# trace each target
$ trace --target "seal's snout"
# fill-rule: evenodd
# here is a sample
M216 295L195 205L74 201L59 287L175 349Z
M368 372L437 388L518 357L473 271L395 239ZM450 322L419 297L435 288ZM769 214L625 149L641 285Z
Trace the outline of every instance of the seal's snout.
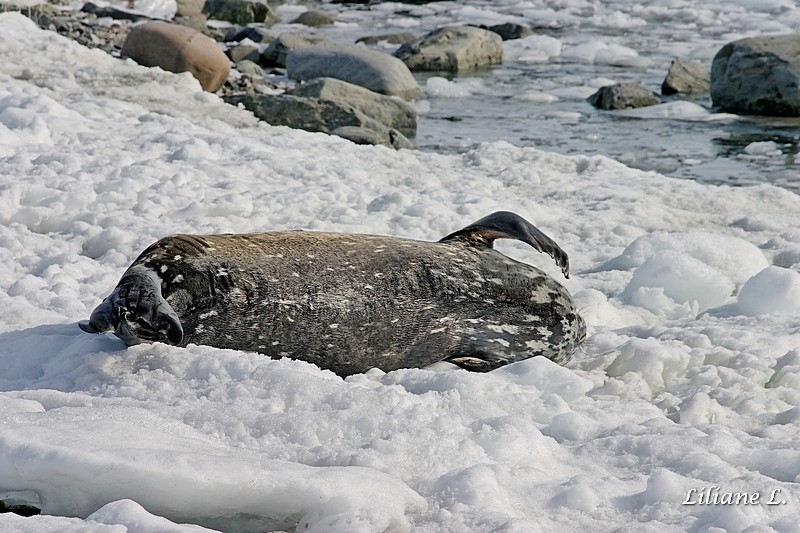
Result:
M89 320L80 322L79 327L84 331L91 333L100 333L111 331L128 346L155 341L176 345L183 341L183 328L177 315L161 294L160 281L149 269L139 266L134 266L124 275L117 287L93 312Z

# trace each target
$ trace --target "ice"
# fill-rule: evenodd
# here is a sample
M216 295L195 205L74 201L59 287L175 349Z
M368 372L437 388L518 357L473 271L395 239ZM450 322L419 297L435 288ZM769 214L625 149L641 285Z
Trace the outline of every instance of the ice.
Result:
M721 187L635 170L602 156L557 154L496 141L453 155L354 145L342 139L267 125L201 91L193 77L138 67L41 30L19 14L0 14L1 139L0 176L0 496L40 504L45 515L27 518L0 513L0 530L88 532L237 530L352 531L576 531L795 530L800 518L800 413L800 273L800 198L777 186ZM565 280L551 259L520 243L498 242L500 252L540 268L566 285L588 324L587 341L564 368L542 359L526 360L483 375L438 364L436 369L375 370L343 380L310 364L203 346L142 345L127 349L112 335L88 335L78 328L145 246L172 232L215 233L297 229L374 233L434 241L498 209L516 210L554 238L571 255L571 277ZM558 10L520 3L518 12L543 23L578 24L587 8L657 22L658 11L568 2ZM713 486L725 491L757 492L765 501L777 489L787 505L682 505L690 490ZM676 2L669 13L690 24L726 24L743 9ZM583 78L555 77L543 93L558 96L558 87L592 89L591 80L608 74L593 71ZM440 19L451 3L412 7ZM377 4L392 14L397 4Z
M725 274L736 284L741 284L769 264L763 253L754 245L740 238L729 235L715 234L705 231L693 230L685 232L654 232L638 238L625 248L621 254L607 262L606 267L614 269L628 269L640 266L658 252L669 251L679 252L695 259Z
M769 266L749 279L742 287L739 293L737 304L741 313L748 316L768 314L781 314L800 315L800 273L790 269L773 266Z
M504 50L504 60L537 63L546 62L552 58L557 57L561 54L562 44L560 40L546 35L542 35L534 34L521 39L508 40L503 42Z
M669 119L691 121L726 121L737 120L737 116L729 113L712 113L705 108L693 102L683 101L672 101L656 105L633 109L622 110L617 112L619 115L644 119Z
M563 57L587 62L614 65L619 66L642 67L650 66L652 63L649 59L639 56L638 52L631 48L623 45L597 40L592 40L566 47L562 52Z
M436 76L431 76L426 82L425 87L425 91L428 96L433 98L437 97L460 98L468 96L480 90L481 84L480 80L471 80L469 79L456 81L452 81L442 77Z
M626 302L637 304L654 312L659 312L663 303L656 304L662 294L678 304L689 304L695 313L724 304L733 293L735 288L734 282L719 270L689 255L669 250L663 250L655 253L636 269L631 280L621 295Z
M765 156L780 155L781 152L777 144L773 141L758 141L748 144L743 150L746 154L760 156Z

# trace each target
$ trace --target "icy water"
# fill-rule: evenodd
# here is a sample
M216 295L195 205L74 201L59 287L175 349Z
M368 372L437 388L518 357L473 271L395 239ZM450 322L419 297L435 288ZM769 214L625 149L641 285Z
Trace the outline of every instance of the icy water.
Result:
M748 36L792 32L800 26L800 8L792 2L775 0L689 2L680 0L665 2L594 2L579 0L548 1L438 2L422 5L383 3L370 6L326 5L325 9L339 17L336 26L315 30L336 40L351 43L360 36L406 31L419 35L446 24L496 24L513 21L533 27L539 38L505 42L504 64L454 77L443 73L417 73L417 78L430 97L421 107L416 142L421 149L449 153L465 151L482 142L503 140L519 146L532 146L565 154L604 154L635 168L657 171L670 176L735 186L767 182L800 192L800 120L759 117L718 117L707 94L692 101L703 107L704 116L681 112L669 119L657 116L663 112L643 110L638 117L595 109L584 99L603 85L626 81L638 82L658 93L672 59L678 57L697 61L710 67L714 55L727 42ZM303 6L283 6L286 21L293 11L303 12ZM450 85L440 79L429 82L431 76L450 78ZM384 43L383 49L392 52L396 46Z

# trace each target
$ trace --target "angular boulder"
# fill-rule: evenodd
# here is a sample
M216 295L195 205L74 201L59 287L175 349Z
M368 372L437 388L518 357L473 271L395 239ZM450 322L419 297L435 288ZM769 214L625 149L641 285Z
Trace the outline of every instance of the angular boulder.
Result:
M775 116L800 116L800 34L791 34L748 38L728 43L717 53L712 62L710 88L713 105L726 112Z
M365 88L333 78L318 78L302 84L291 90L287 94L304 97L311 97L349 104L368 116L390 128L396 129L408 137L416 135L417 115L413 107L404 101L388 96L376 93Z
M488 65L501 63L503 52L502 38L492 31L470 26L450 26L437 29L423 37L404 44L393 54L406 64L411 71L438 71L461 72Z
M262 23L268 25L278 22L279 18L271 7L267 4L266 0L206 0L202 10L209 18L219 20L225 21L240 25L246 25L252 23Z
M272 40L266 50L262 53L260 63L266 66L273 66L286 67L286 59L289 52L298 49L311 46L317 46L327 48L336 48L338 45L334 42L324 37L306 32L283 32L276 39Z
M299 81L323 77L333 77L363 87L378 93L399 96L406 99L424 99L424 94L406 65L400 60L385 53L356 47L341 47L333 49L317 46L294 49L288 53L286 63L288 77Z
M374 144L367 139L379 139L378 144L385 144L399 148L406 148L413 145L398 131L388 127L367 116L349 104L316 98L309 98L291 95L264 95L250 92L242 102L245 108L253 112L256 117L272 125L289 127L314 132L331 133L335 131L360 139L364 143ZM341 128L356 128L359 130L350 130ZM370 130L374 134L362 130Z
M236 45L228 48L225 52L232 62L237 63L244 60L256 62L259 60L260 55L257 47L250 45Z
M686 94L702 94L709 92L710 82L710 73L708 69L702 65L696 62L687 60L675 59L670 66L666 78L662 84L661 91L663 95Z
M129 57L141 65L161 68L174 73L189 72L197 79L204 90L214 93L223 85L230 71L230 63L228 58L218 47L214 40L193 29L184 26L153 21L132 28L120 52Z
M635 83L622 83L603 87L586 99L588 102L597 108L607 110L618 110L645 107L661 103L661 101L655 93L640 85Z

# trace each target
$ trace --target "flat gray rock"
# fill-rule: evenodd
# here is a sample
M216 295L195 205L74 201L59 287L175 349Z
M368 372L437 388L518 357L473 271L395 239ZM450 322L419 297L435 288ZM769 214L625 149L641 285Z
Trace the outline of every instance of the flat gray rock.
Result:
M295 96L312 97L350 104L366 115L391 128L397 129L406 136L412 136L416 135L417 117L416 111L407 103L400 99L376 93L365 88L340 80L332 78L318 78L299 85L287 93Z
M484 66L501 63L503 54L502 38L498 34L488 30L470 26L450 26L437 29L423 37L404 44L395 52L395 56L403 61L412 71L438 71L461 72Z
M333 49L317 46L311 46L290 51L287 56L286 63L288 77L297 80L307 80L323 77L332 77L363 87L378 93L399 96L406 99L415 99L424 98L424 94L406 65L400 60L385 53L356 47L341 47Z
M716 55L712 63L710 89L713 104L725 112L777 116L800 116L800 34L747 38L726 44Z

